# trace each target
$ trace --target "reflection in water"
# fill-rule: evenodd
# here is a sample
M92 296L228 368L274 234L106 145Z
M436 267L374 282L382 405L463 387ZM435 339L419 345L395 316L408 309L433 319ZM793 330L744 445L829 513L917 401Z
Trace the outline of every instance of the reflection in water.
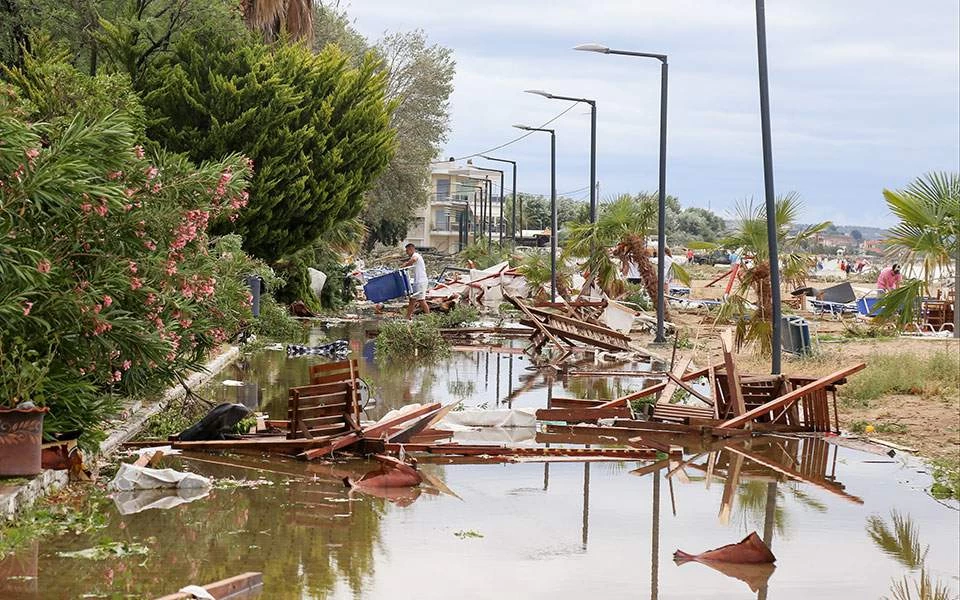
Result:
M811 572L832 584L848 575L847 558L858 559L857 591L826 586L818 591L822 597L877 597L889 592L887 548L908 549L900 563L955 572L955 534L947 527L923 528L937 552L925 560L925 547L917 546L916 527L906 518L866 521L870 537L862 535L866 515L836 476L837 451L819 439L733 438L709 446L698 435L666 437L663 442L686 447L686 460L672 456L636 470L654 478L645 480L626 474L637 464L550 464L479 465L473 456L450 468L420 463L429 484L410 496L384 498L349 493L340 480L370 471L372 463L357 461L320 464L244 455L190 454L169 464L219 478L263 479L260 487L214 488L207 498L188 504L122 516L111 510L107 530L84 536L63 536L33 548L18 554L20 568L0 561L0 572L39 573L39 579L0 579L0 598L15 584L30 589L22 598L74 598L82 595L156 597L190 583L205 583L252 570L264 571L266 598L403 598L404 586L415 580L418 598L539 597L560 570L569 575L561 588L547 591L559 600L597 596L596 581L604 581L606 597L637 595L636 570L623 569L617 558L634 555L645 570L647 536L636 537L650 525L650 597L737 597L747 584L762 597L786 598L809 597ZM552 370L527 370L528 359L508 352L460 351L436 364L376 364L362 326L347 330L314 331L311 345L349 335L355 355L366 357L359 368L378 402L366 408L367 419L412 401L542 407L555 395L610 399L642 384L638 378L555 378ZM661 554L701 538L708 523L720 539L742 527L762 531L764 541L785 556L775 575L736 568L659 568ZM307 383L309 366L325 358L287 359L284 353L263 352L220 376L256 384L246 389L218 385L206 395L232 401L256 388L260 406L275 417L286 411L287 387ZM895 507L941 525L944 508L896 483L898 465L861 465L849 450L843 450L843 477L857 493L869 495L873 512ZM101 540L147 544L152 554L98 563L59 558L56 552L94 546ZM575 552L541 552L561 539L580 538ZM471 542L453 538L450 530L474 528L486 535ZM677 518L660 517L662 492L669 493ZM790 556L818 556L817 566L785 558ZM540 556L536 563L517 564L530 556ZM717 521L717 512L732 524L728 527ZM790 533L789 551L781 540Z
M892 511L891 516L891 523L890 527L881 517L872 516L867 519L867 533L877 546L908 569L916 569L922 565L926 557L927 549L921 547L918 529L909 517L905 517L897 511Z
M929 546L922 546L919 539L919 530L910 517L902 515L894 509L891 513L891 526L877 516L872 516L867 519L867 532L869 536L880 549L912 572L919 568L920 572L919 577L915 580L905 574L901 579L893 578L891 585L892 600L952 600L954 597L948 584L939 580L934 582L925 565Z

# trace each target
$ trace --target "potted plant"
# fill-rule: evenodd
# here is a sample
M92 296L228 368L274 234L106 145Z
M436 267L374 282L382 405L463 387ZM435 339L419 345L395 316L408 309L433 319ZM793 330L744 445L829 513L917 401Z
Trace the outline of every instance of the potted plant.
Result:
M44 417L48 410L42 403L43 391L52 355L42 356L35 350L28 350L18 343L11 348L0 347L0 477L13 476L36 475L41 471L41 449Z

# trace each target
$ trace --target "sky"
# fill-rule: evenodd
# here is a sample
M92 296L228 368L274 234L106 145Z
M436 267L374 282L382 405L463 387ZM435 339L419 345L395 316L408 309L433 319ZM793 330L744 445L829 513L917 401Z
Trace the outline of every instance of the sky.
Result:
M432 42L452 49L457 63L449 133L442 157L463 157L495 147L522 135L512 124L539 126L567 108L569 103L524 93L528 88L598 101L597 167L601 201L627 192L656 191L658 180L660 67L656 60L573 51L576 44L597 43L616 49L669 54L667 190L685 206L704 206L728 218L739 201L763 201L764 190L759 108L755 3L749 0L490 0L468 3L415 0L354 0L340 3L359 32L373 41L388 32L423 29ZM829 220L842 225L890 226L896 221L884 204L882 190L902 188L927 171L960 170L960 3L955 0L767 0L766 17L775 188L778 194L793 191L802 195L805 222ZM589 106L581 104L550 125L557 130L557 192L576 198L589 197ZM489 155L518 161L518 190L529 193L550 194L549 136L539 132ZM511 166L474 159L478 165L509 170Z

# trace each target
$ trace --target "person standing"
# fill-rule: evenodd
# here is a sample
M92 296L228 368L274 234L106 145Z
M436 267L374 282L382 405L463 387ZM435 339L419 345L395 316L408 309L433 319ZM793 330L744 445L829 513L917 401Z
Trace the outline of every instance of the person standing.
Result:
M884 292L895 290L899 285L902 280L902 276L900 273L900 265L895 263L888 267L883 269L877 279L876 286L879 291Z
M429 314L430 310L425 298L428 282L424 260L420 254L416 250L414 244L408 243L405 247L405 251L408 258L402 265L402 268L412 267L413 275L411 282L411 293L409 299L407 310L407 319L411 321L415 307L419 304L424 314Z

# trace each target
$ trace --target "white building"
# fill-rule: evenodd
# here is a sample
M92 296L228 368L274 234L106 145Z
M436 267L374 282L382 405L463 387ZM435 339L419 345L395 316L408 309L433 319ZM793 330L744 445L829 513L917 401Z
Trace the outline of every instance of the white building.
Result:
M478 169L469 160L462 164L446 161L433 164L431 176L428 204L421 208L418 215L408 228L403 244L412 243L419 248L429 248L441 253L454 254L473 242L482 217L484 225L492 230L495 238L498 234L497 224L500 220L502 205L499 173ZM493 190L492 219L487 215L490 211L488 191Z

